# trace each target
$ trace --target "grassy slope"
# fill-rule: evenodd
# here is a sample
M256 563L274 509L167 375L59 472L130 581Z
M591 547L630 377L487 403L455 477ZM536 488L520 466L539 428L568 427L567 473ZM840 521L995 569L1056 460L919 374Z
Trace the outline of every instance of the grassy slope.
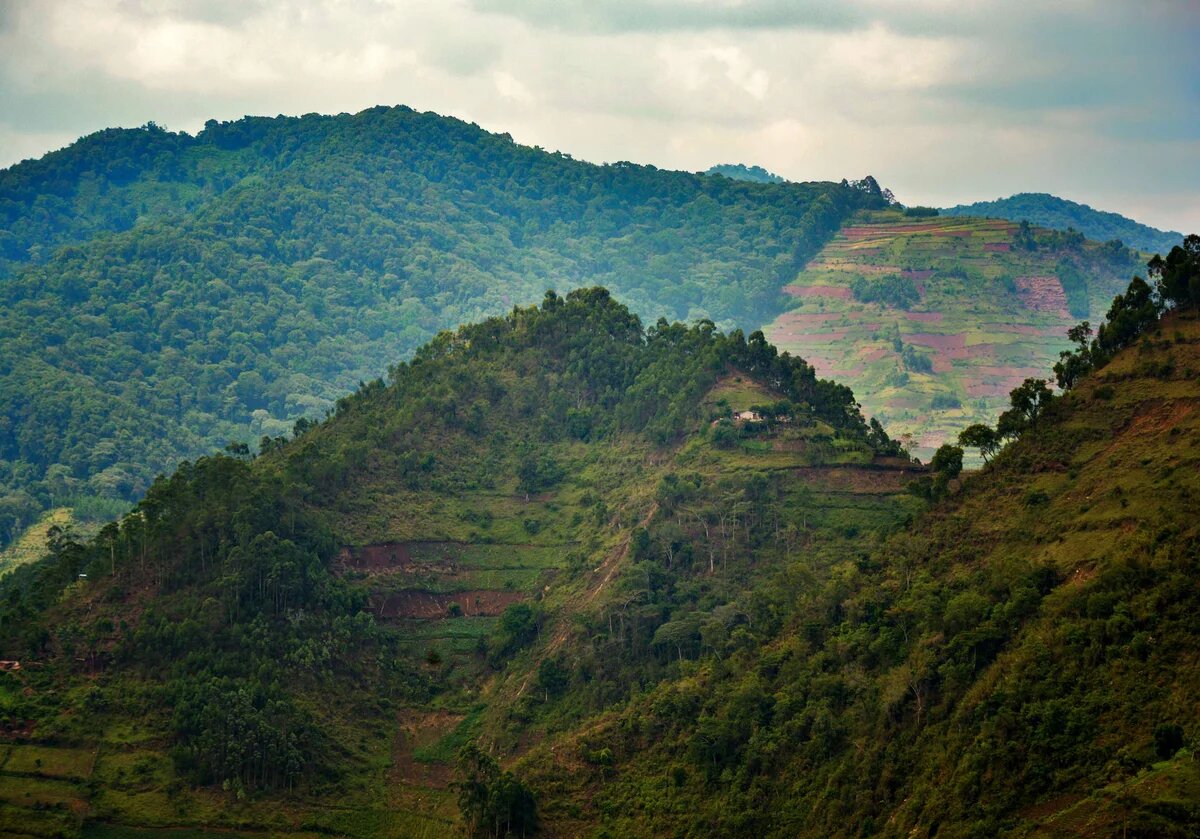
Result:
M759 653L696 666L687 675L639 696L589 729L554 740L527 759L525 769L555 806L551 836L709 835L740 831L782 836L1189 836L1200 822L1200 774L1192 752L1199 739L1195 699L1200 692L1195 579L1200 529L1195 513L1200 481L1200 319L1169 316L1158 330L1077 387L1040 430L1014 445L981 475L967 478L962 490L874 552L875 560L843 565L840 590L812 597L825 622L823 643L802 610L779 640ZM709 783L688 756L697 748L695 719L726 720L756 692L770 695L774 711L739 746L741 758ZM814 759L814 731L799 723L816 701L842 739ZM1185 748L1171 759L1155 753L1154 729L1163 722L1182 725ZM1040 599L1018 582L1033 573L1053 582L1033 611L1019 603ZM577 756L603 744L616 756L613 767L590 766ZM899 657L878 652L897 641L903 626L906 642Z
M971 218L910 219L896 213L877 213L847 227L785 288L797 303L764 330L772 343L810 361L821 373L851 385L867 414L877 416L893 436L907 436L915 453L924 457L971 422L992 422L1006 404L1009 391L1028 376L1045 376L1066 343L1065 331L1081 318L1068 314L1055 274L1062 250L1023 251L1014 245L1015 223ZM850 284L858 277L874 278L900 272L921 290L921 301L906 311L885 305L859 303L850 295ZM1091 320L1099 321L1112 297L1128 283L1128 268L1107 271L1102 265L1088 277ZM896 348L896 338L933 362L930 374L909 370ZM941 397L947 407L932 408L934 397ZM1084 247L1085 258L1098 249L1090 243Z

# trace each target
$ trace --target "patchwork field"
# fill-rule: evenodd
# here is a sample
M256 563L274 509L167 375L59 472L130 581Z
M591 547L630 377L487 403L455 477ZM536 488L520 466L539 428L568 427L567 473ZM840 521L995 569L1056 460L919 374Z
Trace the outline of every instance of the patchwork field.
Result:
M866 414L878 417L892 435L901 437L922 458L973 422L994 422L1012 389L1028 376L1046 377L1059 352L1067 347L1066 329L1083 319L1101 320L1113 296L1123 289L1145 260L1130 250L1086 241L1075 235L1032 229L1025 235L1018 224L1000 220L969 218L911 219L898 212L875 212L847 225L784 290L794 301L793 307L763 330L772 343L813 363L820 374L851 385Z

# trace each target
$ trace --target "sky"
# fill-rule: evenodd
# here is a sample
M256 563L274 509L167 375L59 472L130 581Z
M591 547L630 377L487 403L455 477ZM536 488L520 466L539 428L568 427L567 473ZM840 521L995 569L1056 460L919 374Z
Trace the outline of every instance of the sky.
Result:
M174 130L198 131L206 120L254 115L355 112L377 104L400 104L462 118L524 142L596 162L625 160L693 171L732 162L760 165L794 181L874 176L904 203L944 206L1032 191L1049 192L1184 233L1200 228L1200 0L462 0L0 0L0 167L43 154L100 128L156 122Z

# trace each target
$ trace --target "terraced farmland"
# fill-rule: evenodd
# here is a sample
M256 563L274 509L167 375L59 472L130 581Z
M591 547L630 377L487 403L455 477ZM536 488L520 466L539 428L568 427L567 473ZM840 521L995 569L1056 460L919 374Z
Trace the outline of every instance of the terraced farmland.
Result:
M1019 225L1001 220L969 218L911 219L896 211L867 214L844 228L785 289L795 306L763 330L772 343L810 361L821 374L851 385L867 414L878 417L893 436L901 436L915 453L925 457L969 423L994 421L1011 390L1028 376L1044 377L1067 343L1065 331L1084 317L1099 322L1113 296L1124 288L1145 259L1127 249L1085 241L1081 237L1033 228L1024 235Z

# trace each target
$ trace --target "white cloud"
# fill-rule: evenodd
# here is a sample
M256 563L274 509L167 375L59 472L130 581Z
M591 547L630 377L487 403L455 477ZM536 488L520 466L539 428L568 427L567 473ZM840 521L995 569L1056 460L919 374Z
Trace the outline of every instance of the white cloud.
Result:
M848 0L835 4L810 0L161 0L9 0L0 19L0 166L106 125L157 122L194 131L207 119L259 114L353 111L376 104L401 104L466 117L523 141L598 161L629 159L690 170L721 162L757 163L794 179L857 177L870 172L910 202L954 203L1033 189L1057 192L1165 226L1200 230L1200 103L1199 11L1183 0L1156 0L1145 8L1113 0L1065 0L1052 6L985 0Z

